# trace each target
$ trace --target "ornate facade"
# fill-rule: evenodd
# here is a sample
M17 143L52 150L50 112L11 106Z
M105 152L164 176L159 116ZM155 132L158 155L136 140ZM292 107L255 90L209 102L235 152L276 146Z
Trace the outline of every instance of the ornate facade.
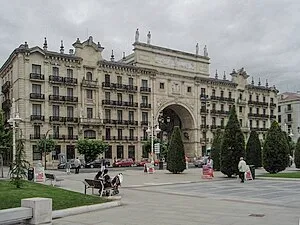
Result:
M82 43L79 39L73 44L75 49L66 54L62 42L59 52L48 51L46 38L43 48L37 46L30 48L26 42L15 49L1 68L0 72L2 83L2 108L7 119L9 118L12 98L15 99L18 111L23 120L19 125L25 138L27 157L30 162L42 159L42 155L36 150L36 141L44 137L46 133L57 141L56 150L47 161L56 160L59 153L65 153L69 159L77 156L75 145L77 140L81 138L102 139L110 145L109 149L104 156L109 159L118 158L134 158L138 160L142 157L142 142L147 139L146 128L153 123L161 128L160 138L169 138L173 126L177 125L181 127L187 157L193 157L203 154L211 146L214 131L218 128L223 129L226 124L230 107L236 106L242 129L247 137L251 129L256 129L262 138L272 119L276 118L277 91L275 87L264 86L260 84L248 83L248 74L243 68L230 74L231 80L227 79L226 74L220 79L217 73L214 78L210 77L209 68L210 61L206 45L203 50L203 55L199 55L199 45L196 46L196 54L188 53L156 46L150 44L151 36L149 31L147 44L139 42L139 34L137 30L133 53L116 62L112 53L110 61L104 60L101 53L105 49L99 44L94 43L92 37Z

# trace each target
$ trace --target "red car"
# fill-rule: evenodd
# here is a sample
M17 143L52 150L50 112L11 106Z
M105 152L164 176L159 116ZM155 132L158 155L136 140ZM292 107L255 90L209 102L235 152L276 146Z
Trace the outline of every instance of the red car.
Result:
M120 160L117 160L117 161L113 163L113 167L127 167L132 166L134 165L134 161L131 159L124 159Z
M137 166L143 166L147 163L149 163L148 158L144 158L139 162L138 161Z

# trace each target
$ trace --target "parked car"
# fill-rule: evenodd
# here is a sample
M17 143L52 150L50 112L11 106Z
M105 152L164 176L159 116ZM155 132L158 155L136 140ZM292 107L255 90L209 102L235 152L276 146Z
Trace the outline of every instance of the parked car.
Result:
M193 163L195 167L203 168L201 167L206 164L207 158L207 156L202 157L198 158L193 162Z
M93 161L85 164L85 167L88 168L100 168L102 163L102 159L97 159ZM104 159L105 161L105 167L109 167L110 165L110 161L106 159Z
M147 163L149 163L149 162L148 158L143 158L141 161L136 163L137 166L143 166Z
M75 165L74 163L75 159L72 159L68 160L70 163L70 169L75 169ZM59 164L58 165L58 169L66 169L66 162L64 162ZM81 165L80 167L83 168L85 167L85 161L84 159L80 159Z
M117 161L113 163L113 167L127 167L132 166L134 165L134 161L131 159L120 159L122 160L117 160Z

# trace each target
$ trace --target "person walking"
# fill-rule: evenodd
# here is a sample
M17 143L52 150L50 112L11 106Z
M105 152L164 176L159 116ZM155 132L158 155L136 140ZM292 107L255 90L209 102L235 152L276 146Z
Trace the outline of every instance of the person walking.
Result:
M72 162L68 161L66 163L66 171L68 175L72 172L70 172L71 167L71 163Z
M79 174L79 171L81 164L80 160L77 158L79 157L77 157L74 162L75 170L75 174Z
M244 157L240 157L240 160L238 166L239 174L240 180L241 178L241 183L244 183L245 175L246 170L247 172L247 167L246 163L243 158Z
M211 177L214 177L213 170L213 161L210 156L207 158L206 166L209 168Z
M106 167L106 161L103 156L101 159L101 166L100 171L102 171L103 172Z

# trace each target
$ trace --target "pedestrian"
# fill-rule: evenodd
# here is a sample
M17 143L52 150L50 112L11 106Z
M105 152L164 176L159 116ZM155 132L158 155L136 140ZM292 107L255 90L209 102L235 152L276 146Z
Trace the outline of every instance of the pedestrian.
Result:
M102 171L103 172L106 167L106 161L102 156L101 161L101 166L100 171Z
M246 163L243 158L244 157L240 157L240 160L238 166L239 174L240 180L241 178L241 183L244 183L245 175L246 170L247 172L247 167Z
M213 161L210 156L207 158L206 166L207 164L207 166L210 170L211 177L214 177L213 170Z
M75 174L79 174L79 171L81 164L80 160L77 158L79 157L77 157L74 162L75 170Z
M68 175L70 174L71 164L70 160L69 162L68 160L66 163L66 171Z

